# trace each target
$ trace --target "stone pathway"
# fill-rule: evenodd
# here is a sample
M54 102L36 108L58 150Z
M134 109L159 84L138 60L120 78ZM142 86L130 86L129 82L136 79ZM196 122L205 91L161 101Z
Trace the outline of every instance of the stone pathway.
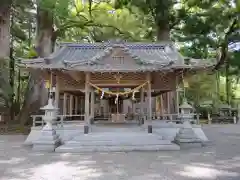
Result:
M240 180L240 125L213 125L209 126L205 125L204 130L208 137L213 141L212 145L204 148L178 151L174 152L142 152L120 153L102 153L74 154L64 153L60 154L56 153L40 153L32 152L31 149L21 147L25 136L0 136L0 179L3 180L196 180Z

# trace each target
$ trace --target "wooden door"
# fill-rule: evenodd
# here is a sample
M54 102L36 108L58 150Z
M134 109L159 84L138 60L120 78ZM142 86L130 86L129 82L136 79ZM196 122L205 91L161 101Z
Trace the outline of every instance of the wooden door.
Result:
M113 114L122 113L123 111L123 100L120 96L118 99L117 105L115 102L116 97L110 97L108 101L109 103L109 110L111 114Z

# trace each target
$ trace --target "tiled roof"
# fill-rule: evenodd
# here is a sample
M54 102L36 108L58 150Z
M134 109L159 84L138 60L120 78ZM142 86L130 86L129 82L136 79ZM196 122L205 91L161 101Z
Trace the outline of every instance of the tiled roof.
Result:
M27 60L22 60L21 62L23 66L27 66L33 68L49 68L53 69L57 68L68 69L73 69L81 71L103 71L107 70L118 71L132 71L157 70L165 67L166 68L170 66L173 67L183 67L187 68L184 63L184 59L176 49L171 43L163 43L159 44L153 43L152 44L146 43L125 43L121 44L101 43L88 44L68 43L61 43L56 51L48 57L44 58L31 59ZM111 67L107 64L102 64L101 62L106 56L111 54L113 49L118 47L122 49L126 55L132 57L136 62L136 67Z

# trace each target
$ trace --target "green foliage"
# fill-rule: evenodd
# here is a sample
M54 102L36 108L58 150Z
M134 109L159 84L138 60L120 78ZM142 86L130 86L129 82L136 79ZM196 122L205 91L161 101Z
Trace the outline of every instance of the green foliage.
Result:
M27 58L31 58L29 59L34 58L38 56L38 54L35 49L31 48L28 53Z
M0 101L1 103L0 112L6 112L10 106L11 105L9 100L13 93L12 87L11 87L9 83L8 68L7 64L2 64L1 62L0 79ZM0 61L4 61L6 60L2 59Z

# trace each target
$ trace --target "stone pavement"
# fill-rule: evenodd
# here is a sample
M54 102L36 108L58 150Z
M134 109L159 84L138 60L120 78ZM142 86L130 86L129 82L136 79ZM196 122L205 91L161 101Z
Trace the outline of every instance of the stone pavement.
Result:
M87 154L49 153L39 153L33 152L29 149L21 146L25 137L23 136L0 136L0 179L3 180L156 180L210 180L214 179L223 180L240 180L240 125L207 125L203 127L206 134L212 142L210 146L199 149L184 150L171 152L142 152L120 153L91 153Z

